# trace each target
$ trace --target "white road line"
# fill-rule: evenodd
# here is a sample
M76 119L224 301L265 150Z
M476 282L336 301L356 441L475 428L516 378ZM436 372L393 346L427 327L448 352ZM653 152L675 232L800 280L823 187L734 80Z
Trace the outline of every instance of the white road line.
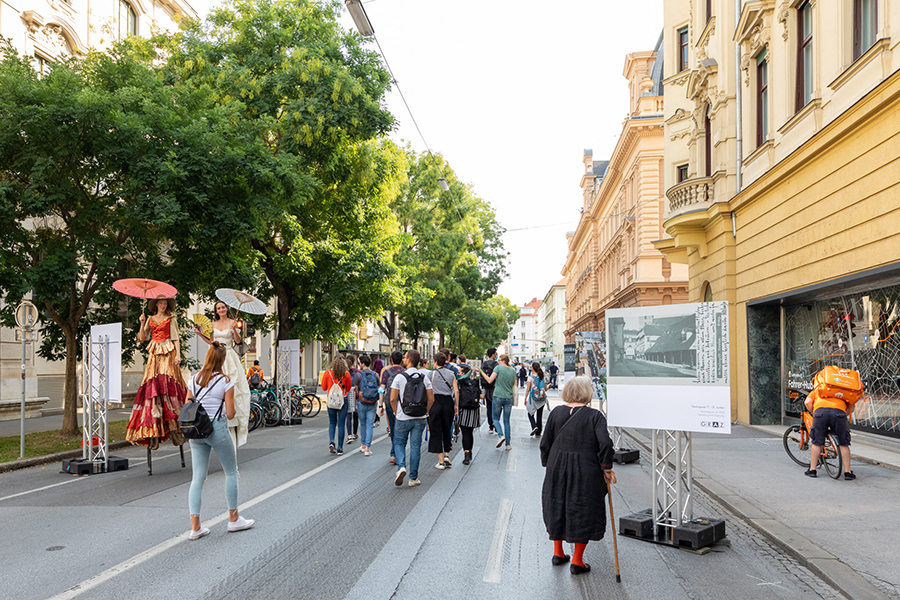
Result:
M297 438L298 440L303 438L310 437L323 433L327 431L326 429L322 429L318 430L312 431L307 431L303 433L300 434Z
M88 477L73 477L73 478L59 483L53 484L30 490L6 496L0 497L0 501L1 501L21 496L40 491L64 485L71 483L88 479Z
M509 472L516 472L516 454L517 450L514 446L508 453L507 465L506 470Z
M153 457L154 460L161 460L169 457L180 456L180 452L175 452L175 453ZM129 468L148 463L146 459L138 461L133 461L129 460ZM188 446L185 450L185 454L189 454L191 452L189 444L186 441L185 446Z
M53 596L48 600L67 600L78 596L155 557L188 540L188 531L163 542L98 574L91 577L57 595ZM355 455L357 453L348 453L343 456L332 460L240 505L238 512L242 512L290 488L336 464ZM213 526L225 521L229 515L227 511L203 523L206 526ZM384 435L373 440L373 444L388 437Z
M501 579L502 565L509 522L511 514L512 502L510 499L502 499L500 502L492 543L483 579L484 582L493 583L499 583Z

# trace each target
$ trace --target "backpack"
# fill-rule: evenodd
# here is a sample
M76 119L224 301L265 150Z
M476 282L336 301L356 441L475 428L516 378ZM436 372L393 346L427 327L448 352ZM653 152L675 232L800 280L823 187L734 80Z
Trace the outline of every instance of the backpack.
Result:
M377 375L374 371L368 370L363 370L361 373L360 390L361 396L360 401L368 404L372 404L378 402L378 390L379 384Z
M477 380L469 377L457 381L459 392L459 404L460 408L465 408L469 409L478 408L480 404L480 387Z
M399 374L406 378L406 383L400 403L404 414L410 417L422 417L426 416L427 410L427 400L424 374L418 372L411 374L404 372Z
M841 400L850 405L855 404L863 394L863 386L858 372L848 369L843 369L832 366L827 366L815 375L813 383L820 397L825 398L833 397Z
M384 386L386 394L390 395L390 389L392 389L392 384L395 378L399 373L403 372L403 367L395 365L388 368L383 372L382 376L384 379Z
M259 372L253 372L249 380L249 386L253 389L257 388L261 384L261 380Z
M537 401L541 401L546 399L546 393L544 387L544 380L539 378L535 376L533 380L532 389L532 395L533 399Z
M494 368L497 366L497 362L493 360L489 360L482 364L481 372L482 374L480 378L481 380L481 386L486 389L494 389L494 383L488 383L484 376L490 376L493 372Z
M335 381L327 393L326 402L326 406L331 409L340 410L343 408L345 395L343 390L340 385L339 382ZM333 371L332 373L332 378L334 378Z

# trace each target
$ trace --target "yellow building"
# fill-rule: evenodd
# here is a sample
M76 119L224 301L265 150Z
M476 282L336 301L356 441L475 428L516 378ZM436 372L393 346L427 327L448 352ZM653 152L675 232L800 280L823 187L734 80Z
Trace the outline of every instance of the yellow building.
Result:
M663 236L662 218L664 208L663 159L662 37L655 50L627 55L623 74L629 85L629 109L618 143L608 161L594 160L592 150L585 150L583 159L585 171L581 181L583 196L582 214L576 230L567 234L568 254L562 273L566 283L566 343L573 343L575 332L604 330L606 309L670 304L687 301L687 269L685 265L673 265L652 244Z
M746 423L777 423L798 415L790 389L809 389L812 375L828 363L859 369L869 392L856 409L855 428L900 436L898 370L900 366L900 185L900 15L888 2L873 0L757 0L744 3L736 16L731 0L699 3L688 0L665 0L666 239L654 243L672 262L689 265L691 301L726 300L730 303L733 418Z

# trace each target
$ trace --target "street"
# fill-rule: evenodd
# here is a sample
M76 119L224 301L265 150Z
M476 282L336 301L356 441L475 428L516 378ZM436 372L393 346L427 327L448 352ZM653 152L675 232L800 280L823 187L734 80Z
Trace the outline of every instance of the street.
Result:
M352 443L342 458L327 453L327 417L308 418L302 426L257 430L239 453L241 514L257 522L248 532L226 534L222 472L214 460L204 492L203 520L213 534L196 542L187 541L187 492L192 471L180 467L176 448L164 445L154 456L154 476L147 476L142 447L116 452L132 460L129 471L84 477L60 474L56 464L1 475L0 511L9 532L0 551L5 573L2 597L23 600L43 598L119 598L160 592L186 598L430 598L511 596L598 598L787 598L804 594L827 598L840 597L838 593L697 489L694 514L727 519L727 538L705 556L619 537L622 584L616 584L611 536L588 545L585 557L594 571L579 577L549 563L552 549L542 525L540 493L543 474L537 440L530 438L525 410L513 412L513 451L497 450L485 424L475 438L475 459L469 467L463 466L461 448L455 447L452 469L436 471L432 455L423 453L419 488L395 487L383 425L377 429L372 457L364 457ZM650 506L650 473L646 458L639 463L617 467L618 483L613 488L614 510L619 517Z
M610 375L620 377L677 377L681 378L693 376L696 376L696 370L685 367L637 359L620 359L614 362Z

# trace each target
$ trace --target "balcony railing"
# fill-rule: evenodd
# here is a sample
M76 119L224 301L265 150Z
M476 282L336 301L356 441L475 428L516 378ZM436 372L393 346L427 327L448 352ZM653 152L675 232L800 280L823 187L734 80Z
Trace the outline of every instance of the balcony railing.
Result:
M709 207L714 201L714 185L712 177L706 177L686 180L671 187L666 193L668 200L668 209L666 218L670 219L684 213Z

